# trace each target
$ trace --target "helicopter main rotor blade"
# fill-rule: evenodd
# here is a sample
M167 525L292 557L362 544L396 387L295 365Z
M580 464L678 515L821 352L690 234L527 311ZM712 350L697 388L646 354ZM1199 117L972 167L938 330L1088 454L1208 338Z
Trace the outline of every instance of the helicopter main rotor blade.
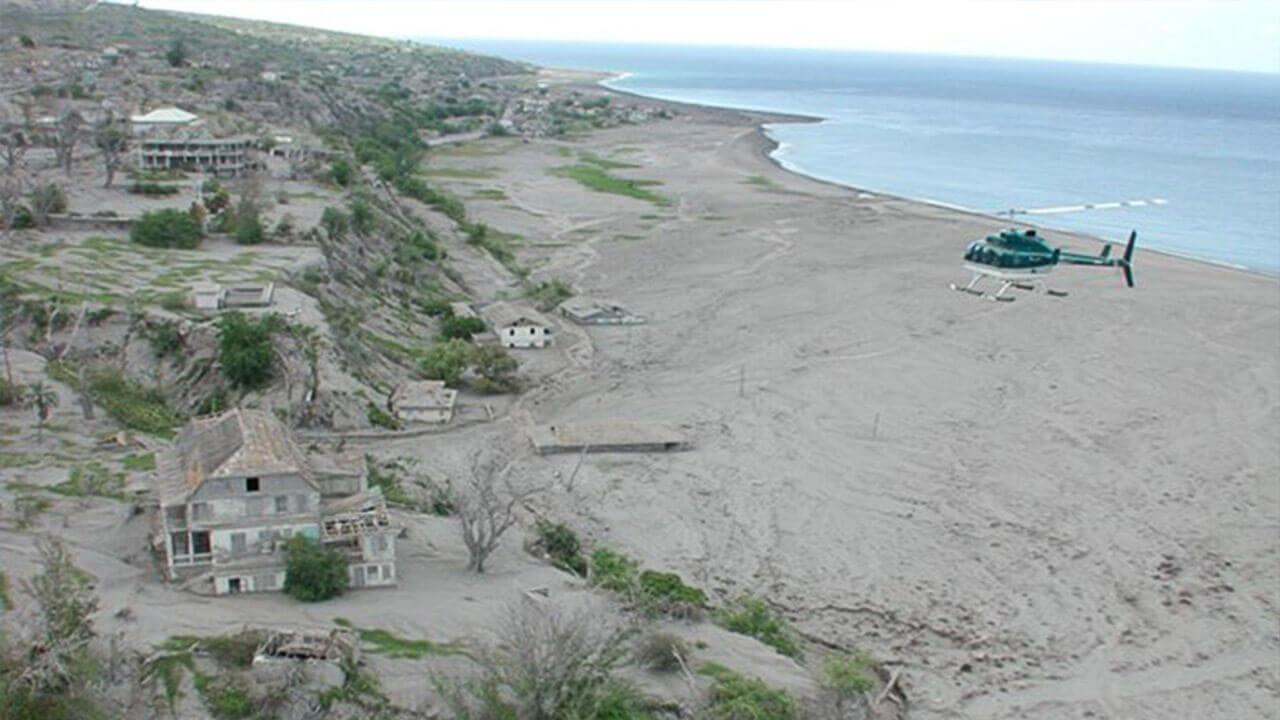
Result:
M1159 198L1143 199L1097 203L1085 203L1076 205L1058 206L1024 209L1012 209L1004 211L998 214L1018 214L1039 215L1056 214L1103 209L1111 209L1123 207L1142 207L1152 205L1163 205L1168 204L1168 200Z

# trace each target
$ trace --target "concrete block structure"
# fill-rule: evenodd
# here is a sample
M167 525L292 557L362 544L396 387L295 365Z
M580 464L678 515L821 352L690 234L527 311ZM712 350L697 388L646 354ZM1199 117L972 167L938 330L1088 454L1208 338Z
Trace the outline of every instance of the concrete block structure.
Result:
M398 387L391 397L391 407L400 421L408 423L444 424L452 420L458 392L446 387L443 381L413 381L404 383Z

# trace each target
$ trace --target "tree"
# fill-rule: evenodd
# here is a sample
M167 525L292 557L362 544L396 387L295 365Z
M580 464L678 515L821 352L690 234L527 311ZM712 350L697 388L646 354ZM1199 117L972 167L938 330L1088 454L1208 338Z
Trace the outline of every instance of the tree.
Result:
M350 217L340 210L332 207L326 207L322 214L320 224L324 229L328 238L333 241L340 241L344 239L350 227Z
M452 339L435 343L424 353L420 362L420 367L426 379L443 380L447 385L454 386L460 381L468 365L471 353L469 344L465 340Z
M83 134L84 120L78 111L70 110L59 116L55 126L55 158L58 165L69 175L71 170L75 148Z
M349 187L353 176L353 170L351 164L344 158L340 157L332 161L329 172L331 179L338 185L342 187Z
M16 639L6 630L3 659L0 669L0 717L15 719L96 717L103 715L94 701L96 662L88 645L94 635L92 616L99 606L88 575L74 564L64 545L55 538L37 540L36 546L41 562L41 572L23 583L23 589L34 598L39 609L35 624L22 624L20 633L32 628L33 633Z
M43 427L52 410L57 407L59 400L57 392L51 387L47 386L40 380L29 384L23 398L24 407L34 410L37 416L38 442L42 442L42 433Z
M272 336L279 325L279 319L274 315L263 316L255 320L239 312L230 312L220 315L218 322L218 357L223 373L234 386L246 389L255 389L268 383L272 376L272 362L274 355Z
M440 337L446 340L455 338L465 340L470 340L472 336L485 331L485 324L480 318L472 316L449 316L441 323Z
M642 697L630 686L611 676L628 658L630 631L615 624L605 612L588 609L572 613L557 608L528 603L508 606L497 625L495 645L477 654L484 673L478 682L466 684L434 676L433 682L455 717L465 720L496 717L511 717L523 720L559 720L565 718L644 718Z
M45 226L48 222L48 216L52 213L58 213L65 212L67 207L66 195L60 186L52 182L36 185L30 194L30 205L33 216L39 226Z
M323 601L342 594L348 588L348 568L345 556L336 550L322 548L317 540L297 534L286 543L286 574L283 591L294 598L308 602Z
M495 345L478 345L473 348L470 359L477 377L476 388L483 392L496 393L513 392L519 389L519 380L516 374L518 363L503 347Z
M468 569L483 574L486 561L499 544L501 538L517 521L517 507L534 494L536 489L518 490L510 484L509 475L513 466L510 453L500 445L488 453L481 451L473 457L470 477L463 490L452 499L460 521L464 541L469 553Z
M128 147L128 135L118 127L111 114L95 128L94 139L94 145L98 150L103 163L106 179L104 187L110 187L116 173L120 168L124 154Z
M194 249L199 245L203 234L202 228L189 214L177 209L168 208L160 210L145 212L134 222L130 232L130 237L133 242L152 247Z
M188 52L185 42L182 38L175 38L172 42L165 56L168 63L173 67L180 67L184 65L188 57Z

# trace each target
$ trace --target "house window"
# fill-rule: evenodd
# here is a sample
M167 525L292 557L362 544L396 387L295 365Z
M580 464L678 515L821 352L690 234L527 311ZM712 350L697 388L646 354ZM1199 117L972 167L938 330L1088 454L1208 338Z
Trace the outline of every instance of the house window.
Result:
M260 491L260 479L257 477L246 478L246 492L256 492Z
M232 553L242 553L246 551L246 535L242 532L231 533L231 549Z
M171 533L172 551L174 556L190 554L190 539L188 533L184 532Z
M382 566L382 574L384 579L389 581L389 580L393 579L393 565L388 564Z
M210 507L208 503L202 503L196 503L192 505L192 516L195 521L208 521L210 518Z
M379 574L380 566L376 565L372 565L367 567L366 571L368 580L371 581L375 581L379 579Z
M275 510L277 514L286 514L288 511L288 496L277 496L275 499Z
M242 583L242 578L228 578L228 594L237 594L243 592Z
M211 552L211 545L210 534L207 530L200 532L194 532L191 534L192 544L192 551L194 555L207 554Z

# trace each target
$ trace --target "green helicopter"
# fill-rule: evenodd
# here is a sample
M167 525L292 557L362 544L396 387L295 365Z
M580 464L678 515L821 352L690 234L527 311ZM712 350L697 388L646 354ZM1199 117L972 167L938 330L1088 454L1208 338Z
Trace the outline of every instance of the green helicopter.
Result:
M951 284L952 289L982 296L987 293L976 286L988 276L1002 282L1000 289L989 297L997 301L1013 301L1015 297L1004 294L1011 288L1030 290L1060 263L1121 268L1128 287L1133 287L1133 257L1136 241L1136 231L1131 231L1123 256L1111 257L1112 244L1106 243L1099 255L1089 255L1052 247L1033 229L1019 229L1013 228L972 242L967 246L964 254L965 268L975 274L966 286ZM1049 294L1061 296L1066 292L1049 290Z

